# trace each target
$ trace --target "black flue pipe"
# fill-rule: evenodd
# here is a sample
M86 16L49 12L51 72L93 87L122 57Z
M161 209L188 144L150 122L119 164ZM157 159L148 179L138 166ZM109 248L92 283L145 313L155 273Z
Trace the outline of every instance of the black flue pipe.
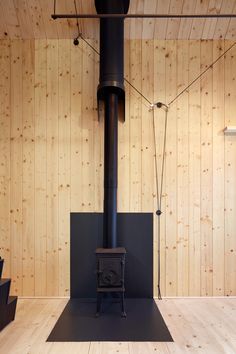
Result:
M106 95L105 104L105 120L104 149L105 153L104 160L104 199L103 242L103 246L107 248L113 248L117 246L117 227L116 229L117 221L117 181L118 149L118 98L117 94L111 92Z
M98 108L99 116L107 93L112 92L117 93L118 99L119 119L125 121L125 99L124 76L124 18L104 18L100 20L100 74L97 94L98 102ZM95 0L96 9L98 13L107 13L105 14L114 13L127 13L129 6L129 0Z
M100 20L100 74L97 94L98 104L98 112L101 112L101 107L104 107L105 115L104 152L104 206L103 229L103 248L113 248L117 247L117 192L118 178L117 174L118 156L118 119L125 120L125 100L124 77L124 18L105 18ZM95 0L95 4L97 13L127 13L129 6L129 0Z

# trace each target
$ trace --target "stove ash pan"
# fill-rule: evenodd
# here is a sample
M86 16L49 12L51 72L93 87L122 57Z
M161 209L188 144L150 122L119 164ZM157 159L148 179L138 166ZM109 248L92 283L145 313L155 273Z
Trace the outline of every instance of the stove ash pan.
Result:
M96 271L97 275L97 316L99 316L101 311L101 306L102 298L105 293L111 293L120 295L121 301L121 313L124 318L126 316L124 308L124 294L125 290L124 283L124 278L125 262L126 250L122 247L117 248L97 248L95 252L97 263L96 261L97 267Z

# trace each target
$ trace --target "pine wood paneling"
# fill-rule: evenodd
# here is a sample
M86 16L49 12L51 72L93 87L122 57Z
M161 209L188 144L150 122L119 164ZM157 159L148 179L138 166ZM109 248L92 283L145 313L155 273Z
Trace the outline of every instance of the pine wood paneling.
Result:
M1 187L0 196L0 251L6 262L5 274L11 276L13 282L12 293L26 295L46 296L69 295L69 220L71 211L102 212L103 200L103 121L97 121L96 92L98 80L98 56L82 41L77 48L68 40L0 40L0 103L0 183ZM236 50L234 46L220 61L189 88L169 109L165 176L163 194L161 232L161 282L162 294L170 296L227 295L236 295L235 240L236 176L235 157L236 141L234 136L223 136L224 125L234 125L236 81L235 76ZM168 103L234 42L222 41L149 41L133 40L125 42L125 76L151 101ZM119 211L134 212L155 212L157 208L152 117L148 103L131 87L126 84L126 122L119 124L119 188L118 201ZM164 110L155 110L158 168L160 173L162 143L164 128ZM157 219L154 213L154 274L155 296L157 288ZM92 45L97 46L97 42L91 41Z
M0 1L1 17L1 23L3 23L5 28L5 32L3 33L2 34L2 38L6 38L7 37L11 39L23 38L22 33L17 15L17 11L13 0L6 1L2 0Z
M212 202L213 194L213 185L212 148L212 98L213 80L212 69L210 69L207 75L201 78L201 155L201 229L200 233L201 241L201 295L213 295L212 291L213 271L212 267L213 265L213 254L212 256L213 249L212 230L213 224L212 220L213 208ZM211 64L213 59L213 53L212 42L204 41L201 45L201 70L203 70Z
M130 196L130 206L131 204L134 211L141 211L140 206L141 208L141 141L140 137L141 133L141 112L142 106L141 99L140 95L131 88L130 89L130 110L129 114L130 128L130 160L129 158L130 166L130 184L129 188ZM130 70L129 68L130 75L129 79L132 84L139 89L141 88L141 73L140 69L142 57L141 56L141 39L136 41L131 41L130 44Z
M119 181L118 188L117 205L118 211L130 211L130 188L129 183L126 182L130 180L130 163L129 165L130 157L130 130L129 107L129 96L130 86L126 85L127 88L126 93L125 116L125 122L119 121L118 124L118 143L120 148L118 150L118 179ZM129 48L129 43L127 40L125 43L125 64L124 68L125 72L125 78L129 81L129 61L130 57Z
M193 19L192 22L192 26L189 39L201 39L203 34L203 30L205 25L206 19L202 18L200 19ZM195 13L198 14L206 14L209 6L209 0L201 1L203 0L198 0L194 2L196 2L195 9Z
M166 176L165 180L166 186L166 246L165 245L166 251L166 293L172 295L177 294L177 194L177 129L176 102L174 102L168 115L168 126L166 148ZM166 98L168 103L177 95L177 66L176 62L177 56L176 49L177 43L174 41L168 41L166 44Z
M71 42L71 65L70 69L71 75L71 90L70 94L71 98L71 182L71 210L74 211L80 210L81 207L80 202L82 190L82 128L81 130L82 122L82 113L81 109L82 97L82 81L83 59L83 48L82 44L78 47L74 46Z
M46 174L47 168L48 154L46 141L47 127L47 121L50 117L46 104L47 86L47 55L49 51L45 40L35 41L35 69L34 86L35 90L34 94L35 100L35 124L34 129L35 151L35 295L40 296L47 293L47 276L48 272L47 265L47 258L48 254L47 243L47 216L51 209L47 210L47 178ZM55 225L53 222L52 227ZM56 285L54 280L53 284Z
M58 217L58 236L59 234L58 241L59 275L59 293L65 295L69 295L69 261L70 257L69 250L69 243L70 215L70 176L71 162L70 158L71 150L71 123L70 100L71 91L70 80L70 41L66 40L61 40L59 43L59 49L58 53L59 61L59 83L58 96L59 100L58 125L58 155L59 159L58 166L58 180L59 184L58 195L58 206L59 210Z
M31 27L33 28L34 38L46 38L45 33L45 28L42 14L43 10L42 6L41 8L40 0L32 0L28 1L28 13L29 17L31 20Z
M153 194L154 178L153 174L154 166L153 140L152 119L152 115L150 111L150 107L148 103L143 99L142 100L141 123L142 127L141 136L140 135L141 143L141 208L142 212L144 212L153 209ZM142 55L141 69L142 77L142 91L144 96L148 97L151 102L153 101L153 85L154 87L153 78L154 59L153 50L153 41L142 41L141 45Z
M94 79L93 83L94 87L93 86L94 94L93 101L94 115L93 128L95 133L94 136L94 172L93 170L94 176L94 210L98 212L103 209L103 188L104 184L103 177L104 172L103 171L104 167L103 164L104 142L103 138L104 136L104 119L98 120L97 103L97 96L96 92L98 83L99 71L99 55L95 54L94 59ZM98 43L96 42L92 44L98 49Z
M234 178L236 171L235 155L236 151L236 145L235 136L228 136L225 140L225 246L224 250L225 258L225 295L233 295L236 291L236 246L235 229L236 225L235 210L236 186L234 182ZM236 50L234 46L232 51L225 57L225 125L232 125L236 124L236 118L234 113L236 108L235 86L236 74L236 66L234 61L236 57ZM226 50L233 43L225 43Z
M23 250L22 267L23 277L23 295L29 295L34 293L34 280L35 268L34 270L35 262L34 257L35 243L34 234L35 226L34 201L35 194L34 167L35 169L34 162L35 158L34 149L34 126L35 128L34 115L34 64L35 60L34 58L35 50L34 46L35 44L34 40L27 40L22 43L23 64L22 62L22 78L23 82L22 93L22 111L23 117L22 121L23 127L23 176L22 185L23 219L23 229L22 233L23 237L22 242Z
M200 212L201 208L200 201L200 184L201 180L200 175L200 165L201 161L200 146L200 140L201 136L200 127L201 122L200 117L200 81L197 81L191 88L188 93L189 97L189 166L189 224L189 296L200 295L200 258L201 254L200 243ZM189 81L191 82L200 74L200 42L190 41L189 44Z
M21 31L22 38L27 39L34 38L34 34L33 27L31 21L31 16L26 16L26 15L28 12L28 5L27 0L13 0L13 1L15 8L15 15L18 20ZM8 21L8 18L5 20Z
M46 233L45 237L46 245L46 291L48 296L52 296L58 293L59 289L59 261L58 257L59 241L59 160L59 74L59 44L57 40L48 40L46 46L46 61L46 89L46 137L47 141L46 148L46 213L45 217L46 223Z
M22 234L23 223L22 212L22 202L23 198L22 191L23 164L22 143L22 105L23 101L22 84L22 42L18 40L13 40L11 43L11 56L10 60L11 80L11 120L10 118L11 132L10 161L11 161L10 170L10 213L11 217L10 219L11 227L10 225L11 251L11 265L12 291L16 294L22 294Z
M77 22L76 19L61 19L53 20L51 16L54 10L53 1L45 0L0 0L0 38L45 39L74 39L78 34ZM183 18L164 18L160 19L150 18L139 19L125 19L125 38L130 39L232 39L236 37L236 19L232 18L208 19L204 18L198 19L191 18L187 19ZM231 0L131 0L129 10L129 14L173 14L177 15L184 14L226 14L235 13L236 9L236 0ZM94 39L98 39L99 35L99 19L79 19L80 30L85 38ZM56 0L56 14L76 14L74 0ZM94 0L88 0L84 1L76 0L78 14L95 14L96 10L94 4Z
M81 211L92 211L94 208L94 203L95 199L94 192L94 178L95 174L94 167L94 128L93 124L94 114L94 97L96 90L94 86L94 76L95 54L87 44L83 43L83 59L82 82L82 128L82 174L81 207Z
M224 135L221 128L224 123L225 116L224 115L224 91L225 89L224 84L225 80L224 75L224 70L222 70L222 60L213 67L213 104L212 108L213 130L213 201L212 199L213 207L213 293L219 295L224 294L224 260L221 256L221 253L224 248L224 238L221 236L225 233L224 226L224 164ZM222 54L224 50L224 41L213 41L213 61Z
M189 148L189 142L188 138L189 126L189 115L188 111L189 107L189 101L188 92L177 100L177 143L178 141L177 157L177 232L178 274L178 281L177 279L178 288L177 292L179 296L188 295L189 273L189 192L186 188L189 180L189 154L188 156ZM187 40L183 43L178 42L177 47L177 92L179 93L188 85L189 79L188 60L189 62L189 44Z
M3 270L3 275L8 277L10 273L11 263L11 259L10 221L10 166L11 165L10 156L10 96L10 41L6 40L0 42L0 93L1 91L0 98L0 234L1 239L0 250L2 257L7 260Z

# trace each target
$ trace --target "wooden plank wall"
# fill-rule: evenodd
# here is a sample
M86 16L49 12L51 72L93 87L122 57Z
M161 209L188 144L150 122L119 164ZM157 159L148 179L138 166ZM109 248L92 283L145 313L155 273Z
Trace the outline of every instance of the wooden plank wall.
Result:
M70 211L102 211L103 189L103 121L98 122L96 107L96 88L98 80L98 57L84 42L75 48L70 40L1 40L0 46L0 254L5 260L4 276L12 277L12 293L27 296L59 296L69 295L69 223ZM185 93L170 106L168 126L165 177L163 193L163 212L161 230L161 287L164 296L236 295L236 136L224 136L223 130L226 125L236 125L236 45L212 68ZM148 99L168 103L231 45L230 41L150 41L132 40L125 43L125 75ZM156 190L152 118L148 103L135 91L127 85L126 123L119 123L119 179L118 206L120 211L151 212L156 211ZM158 168L160 164L164 122L164 110L155 110ZM157 247L156 218L154 213L154 272L155 296L157 284ZM97 42L90 43L97 47Z

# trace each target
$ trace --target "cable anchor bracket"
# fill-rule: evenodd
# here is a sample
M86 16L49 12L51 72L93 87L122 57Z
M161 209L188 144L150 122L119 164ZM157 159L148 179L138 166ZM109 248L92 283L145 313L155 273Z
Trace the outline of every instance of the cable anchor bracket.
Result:
M151 103L150 106L150 111L155 109L155 107L159 108L163 108L166 112L168 111L169 107L167 104L160 102L154 102L156 103Z

